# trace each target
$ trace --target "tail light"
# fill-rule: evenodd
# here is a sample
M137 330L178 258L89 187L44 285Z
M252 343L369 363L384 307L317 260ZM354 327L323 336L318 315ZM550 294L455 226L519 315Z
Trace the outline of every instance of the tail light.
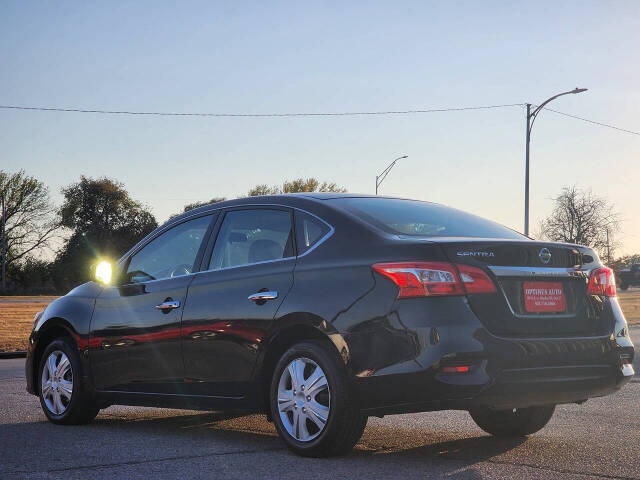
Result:
M614 273L612 269L605 267L594 269L591 273L588 286L588 293L594 295L600 295L610 297L616 297L616 286Z
M468 265L456 264L456 267L459 273L462 282L467 294L486 293L492 293L496 292L496 287L494 283L483 270Z
M392 280L399 288L398 298L403 298L433 296L455 296L482 293L494 293L496 289L495 285L485 272L478 268L464 265L441 262L404 262L400 263L384 263L372 265L373 270Z

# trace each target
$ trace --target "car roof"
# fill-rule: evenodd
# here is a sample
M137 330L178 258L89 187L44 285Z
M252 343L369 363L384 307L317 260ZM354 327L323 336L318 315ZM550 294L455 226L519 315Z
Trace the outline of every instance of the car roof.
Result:
M297 193L284 194L287 196L294 196L310 198L321 200L333 199L340 198L352 198L371 197L375 197L375 195L367 194L350 193L332 192L301 192Z
M281 204L286 206L303 208L311 203L320 204L327 200L346 198L374 198L418 201L426 203L431 203L433 202L397 197L391 197L368 194L328 192L300 192L272 195L260 195L240 198L207 204L188 211L174 217L167 221L163 226L177 223L189 217L215 210L236 206L270 204Z
M190 210L174 217L167 221L165 225L177 223L188 217L228 207L249 205L280 204L293 207L299 206L301 207L306 203L313 202L317 202L322 199L306 194L281 194L279 195L263 195L244 197L207 204Z

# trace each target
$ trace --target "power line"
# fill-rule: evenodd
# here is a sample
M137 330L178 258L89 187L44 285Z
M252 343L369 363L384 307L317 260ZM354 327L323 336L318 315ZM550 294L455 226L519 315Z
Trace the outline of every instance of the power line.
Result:
M314 116L352 116L413 114L477 110L502 108L520 106L524 104L518 103L513 104L506 104L482 106L475 106L427 109L381 111L330 112L265 113L261 114L243 113L202 113L180 112L155 112L133 111L118 111L95 109L42 107L13 106L7 105L0 105L0 109L26 110L101 114L132 115L161 116L182 116L205 117L291 117Z
M595 121L574 115L562 112L546 107L542 110L547 110L554 113L572 118L593 124L605 127L632 134L640 136L640 132L638 132L622 128L616 126Z
M506 108L527 105L522 103L492 105L423 109L376 111L330 112L304 112L282 113L232 113L166 112L91 109L46 107L37 107L6 105L0 105L0 109L13 110L58 112L75 113L84 113L116 115L151 116L205 117L265 118L270 117L317 117L340 116L371 116L417 114L466 111ZM545 107L544 109L554 113L589 123L627 133L640 136L639 132L592 120Z

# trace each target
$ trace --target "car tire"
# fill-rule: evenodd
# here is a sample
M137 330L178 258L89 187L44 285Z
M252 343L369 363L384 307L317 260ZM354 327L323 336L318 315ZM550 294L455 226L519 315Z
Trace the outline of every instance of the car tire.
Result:
M361 413L352 393L352 388L345 367L337 353L330 346L321 342L311 341L294 345L284 353L275 367L270 388L270 402L271 414L278 433L288 448L299 455L309 457L328 457L344 454L350 451L359 440L365 428L368 417Z
M479 427L486 432L495 436L506 437L520 437L529 435L538 431L544 427L550 420L555 410L555 405L548 405L514 409L498 410L485 407L471 409L469 412L472 418Z
M94 419L100 410L93 401L83 382L83 376L82 367L77 349L69 339L63 337L54 340L46 348L41 358L38 373L38 389L41 406L46 416L52 423L69 425L89 423Z
M620 289L624 291L625 291L629 288L629 284L625 283L621 283L620 285Z

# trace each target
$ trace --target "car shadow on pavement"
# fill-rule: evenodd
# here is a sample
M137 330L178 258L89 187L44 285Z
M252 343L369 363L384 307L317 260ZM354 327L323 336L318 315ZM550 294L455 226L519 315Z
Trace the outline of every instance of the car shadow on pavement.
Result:
M336 469L347 473L374 469L412 476L419 472L437 471L437 475L457 479L471 479L482 478L475 464L487 461L521 445L526 439L500 439L484 435L469 437L459 432L400 428L383 425L370 424L353 452L343 457L328 459L301 458L289 452L277 437L274 426L262 415L247 415L240 413L186 412L114 407L103 411L93 423L84 426L70 427L53 425L45 421L4 425L6 438L21 439L25 449L45 462L48 456L60 460L71 468L78 463L85 466L115 464L123 461L143 464L171 458L175 460L199 458L204 459L230 453L265 455L275 455L278 463L291 466L291 471L298 471L293 467L309 463L322 463L321 470L327 473ZM36 439L53 433L57 437L56 445L44 448ZM15 458L7 459L14 468L19 465L21 454L15 451ZM77 444L77 449L68 449L71 444ZM10 472L15 470L8 465Z
M151 431L172 436L187 436L191 438L214 440L214 444L224 443L227 447L240 446L253 449L280 450L288 459L287 463L308 462L338 462L350 464L378 464L381 468L388 464L402 463L404 467L426 471L434 463L438 463L440 472L447 471L447 478L481 478L481 474L475 474L474 464L489 461L524 444L528 440L522 437L512 438L499 438L483 434L471 437L456 431L425 430L416 428L407 429L369 423L362 438L352 453L342 457L327 460L302 458L288 452L280 440L272 423L267 421L265 415L247 415L242 413L210 412L157 418L139 419L124 424L120 415L109 415L108 411L98 419L98 424L110 428L133 430L140 432Z
M172 415L167 415L166 411L151 409L145 409L144 415L140 416L140 410L136 409L130 413L126 411L122 412L112 413L108 410L102 412L91 425L104 431L115 432L119 430L124 430L133 435L139 434L144 435L152 431L155 435L172 437L177 440L181 437L187 437L193 439L211 439L222 442L234 442L236 436L242 437L238 442L246 445L248 440L259 440L265 437L272 437L277 441L277 435L272 423L268 422L264 415L248 415L244 412L189 412L177 411Z
M524 437L500 438L485 434L477 436L460 438L456 432L427 431L419 429L403 429L400 436L397 427L370 424L367 425L364 435L354 450L354 455L363 456L400 455L406 457L414 456L460 460L483 461L518 447L528 440ZM227 441L232 434L237 434L245 440L271 437L280 444L275 428L263 415L248 415L243 412L197 412L167 416L151 416L141 418L139 414L133 416L118 414L111 414L107 411L94 420L93 425L142 433L148 430L172 436L212 436L224 435ZM150 414L155 413L153 409L149 409ZM447 440L441 438L458 437Z

